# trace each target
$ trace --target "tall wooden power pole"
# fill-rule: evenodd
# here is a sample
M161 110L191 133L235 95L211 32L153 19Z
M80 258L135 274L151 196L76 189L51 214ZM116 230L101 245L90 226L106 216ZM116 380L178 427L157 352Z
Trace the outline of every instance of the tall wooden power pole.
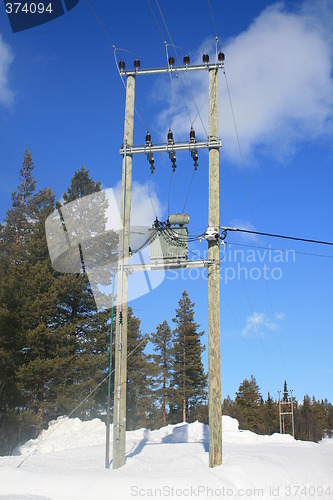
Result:
M134 111L135 93L135 76L130 74L127 78L124 133L124 146L125 154L123 155L122 170L121 218L121 228L119 240L119 258L117 284L116 334L115 348L114 416L113 439L113 469L119 468L125 464L126 442L126 393L127 371L127 326L128 276L125 270L125 266L128 265L129 251L131 197L132 179L132 157L130 150L133 144Z
M208 270L208 359L209 423L209 466L213 467L222 464L222 423L221 400L221 373L220 350L220 273L219 238L208 240L208 258L214 261ZM219 172L219 147L209 147L209 202L208 223L212 235L219 236L220 218L220 202L219 193L220 189ZM209 141L212 145L218 139L218 68L210 68L209 73Z

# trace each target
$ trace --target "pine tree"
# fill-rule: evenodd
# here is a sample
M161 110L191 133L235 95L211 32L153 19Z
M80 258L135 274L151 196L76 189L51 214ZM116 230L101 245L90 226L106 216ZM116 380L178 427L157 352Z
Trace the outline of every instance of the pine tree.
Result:
M35 425L37 432L51 419L63 414L67 414L104 378L108 365L109 325L110 320L108 311L97 311L92 289L85 273L67 274L58 273L52 268L47 249L45 234L45 219L54 208L50 193L41 193L35 205L34 233L29 243L28 253L32 256L27 263L25 288L28 292L24 307L24 313L27 329L24 351L24 361L17 373L17 378L30 411L35 415ZM95 184L89 177L88 172L82 169L74 174L71 185L64 197L69 201L77 194L87 195L99 190L99 183ZM98 415L105 408L100 390L86 404L81 406L76 415L86 418Z
M237 406L239 423L241 428L256 432L258 428L260 429L260 418L259 405L262 398L255 378L252 374L250 380L246 379L240 384L235 400Z
M131 308L129 306L128 312L127 347L128 356L127 363L127 398L126 409L127 429L131 430L146 426L148 421L152 418L153 406L151 387L152 364L148 356L145 351L148 341L148 336L143 335L140 330L140 320L134 316Z
M12 193L12 207L7 213L3 236L7 244L4 249L7 254L11 256L11 263L14 265L22 260L20 253L25 237L32 231L32 225L29 217L30 205L31 199L36 187L36 182L33 177L33 173L34 166L30 152L26 148L22 167L20 171L20 183L17 190Z
M151 356L154 362L154 391L155 405L157 402L157 414L155 418L155 425L159 426L159 424L165 426L167 425L167 415L170 397L170 384L172 377L172 362L171 358L172 354L172 335L170 327L166 321L165 321L156 327L156 331L151 334L150 341L152 342L155 353Z
M192 419L196 407L204 402L206 397L207 383L207 377L204 372L201 356L204 349L200 341L204 332L198 332L199 326L194 320L194 303L192 303L186 291L184 291L182 297L179 301L179 306L176 310L176 315L173 321L176 326L173 332L174 337L173 360L173 371L171 405L171 413L173 421L180 421L178 420L188 421Z
M15 444L22 429L20 410L16 409L21 407L20 392L17 382L16 375L17 370L23 361L23 352L25 337L25 321L23 315L23 308L26 295L24 275L25 271L25 264L29 256L27 252L27 243L34 229L33 207L36 182L33 178L32 172L34 167L30 153L26 150L24 156L23 165L20 171L20 183L16 191L12 195L12 206L7 212L5 220L0 230L0 352L0 453L10 452Z
M268 391L268 396L265 403L264 412L264 430L265 434L271 435L272 434L279 431L279 427L278 406L277 404L270 395Z

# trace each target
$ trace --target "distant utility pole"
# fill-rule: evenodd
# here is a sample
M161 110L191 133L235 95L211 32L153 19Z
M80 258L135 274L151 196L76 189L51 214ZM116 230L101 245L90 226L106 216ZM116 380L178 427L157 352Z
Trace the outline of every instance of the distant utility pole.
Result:
M293 394L291 389L290 391L290 398L288 391L283 391L283 397L281 400L281 391L279 391L279 415L280 431L281 435L286 433L285 418L286 414L291 416L291 422L292 434L295 438L294 426L294 422L293 399Z
M113 460L113 468L118 468L125 464L127 354L127 308L128 280L126 271L143 271L161 269L161 265L148 264L128 266L132 170L132 156L136 154L145 154L153 172L154 168L154 154L158 152L168 152L174 170L176 166L176 151L189 150L196 166L198 149L209 149L209 203L208 226L205 236L208 242L208 261L189 261L178 264L167 264L163 267L175 269L179 268L208 267L208 298L209 344L208 348L209 366L208 370L209 382L209 466L213 467L222 464L222 430L221 397L220 338L220 275L219 236L220 226L219 215L220 211L219 150L221 143L218 137L218 70L224 68L224 55L221 51L215 63L209 65L209 55L203 54L203 64L191 65L189 56L184 56L184 66L175 66L174 58L170 57L167 68L140 69L140 60L134 60L134 70L126 71L124 61L119 62L120 75L127 77L124 142L120 152L123 157L122 182L122 218L123 230L120 235L117 298L116 344L115 357L114 425ZM170 129L167 144L153 145L148 132L145 147L133 147L134 103L135 77L141 75L188 72L196 70L209 70L209 134L208 141L197 141L192 128L189 142L175 143Z

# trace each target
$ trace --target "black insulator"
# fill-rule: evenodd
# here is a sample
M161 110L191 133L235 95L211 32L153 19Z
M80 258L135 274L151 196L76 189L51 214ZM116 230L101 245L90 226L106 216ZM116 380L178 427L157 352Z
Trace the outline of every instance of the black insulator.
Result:
M151 135L148 130L146 134L146 140L145 138L146 145L151 145L152 143L151 139Z
M187 55L185 55L183 59L183 62L185 65L189 65L190 63L190 57Z
M190 142L196 142L195 132L193 128L194 127L191 127L190 134Z
M156 215L156 218L153 224L153 228L158 229L160 226L160 222L157 217Z
M223 62L224 62L225 58L225 57L224 53L220 51L218 55L218 61Z
M195 171L196 169L197 171L198 163L198 154L197 150L192 150L191 152L191 156L194 162Z
M123 320L123 315L122 311L120 311L119 316L119 324L122 324Z
M175 62L175 60L171 55L168 60L168 64L171 66L174 66Z
M167 139L168 143L174 143L173 134L170 128L168 132Z
M203 54L203 58L202 59L204 63L209 63L209 55L207 54Z
M140 61L139 59L135 59L134 63L134 67L135 69L139 69L140 67Z
M155 169L154 162L154 157L153 153L148 153L147 156L147 158L149 162L150 166L151 173L152 175Z
M171 161L172 165L173 172L175 172L176 166L176 155L174 151L170 151L172 152L169 152L169 157Z
M125 70L125 62L121 60L120 62L119 60L119 69L121 70Z

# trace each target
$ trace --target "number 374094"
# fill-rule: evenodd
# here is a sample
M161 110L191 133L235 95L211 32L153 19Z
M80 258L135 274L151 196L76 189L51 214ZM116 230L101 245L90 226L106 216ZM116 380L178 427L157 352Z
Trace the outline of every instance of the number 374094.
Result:
M33 3L11 2L7 2L5 5L7 14L16 14L20 13L33 14L42 14L47 13L51 14L53 11L52 7L52 3L47 4L49 5L44 5L44 3Z

